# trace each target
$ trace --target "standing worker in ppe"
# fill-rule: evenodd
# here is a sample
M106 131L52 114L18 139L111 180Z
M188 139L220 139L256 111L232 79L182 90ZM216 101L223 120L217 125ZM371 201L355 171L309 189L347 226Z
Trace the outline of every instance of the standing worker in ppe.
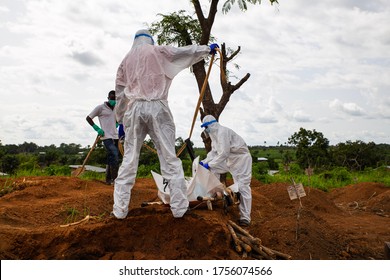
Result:
M138 166L140 151L147 133L151 138L157 151L160 163L162 176L168 181L168 188L170 192L170 205L173 216L178 219L183 216L187 210L189 204L186 193L186 184L184 178L184 173L181 161L175 154L175 127L172 115L168 105L168 92L174 77L182 70L200 61L207 55L215 52L219 45L215 44L209 46L200 46L192 45L178 48L170 46L155 46L153 38L148 30L140 30L136 32L132 47L118 68L116 80L117 102L117 120L124 125L126 136L124 146L124 155L117 179L115 180L113 214L117 219L123 219L127 216L131 195L131 191L134 185Z
M240 202L239 207L240 217L239 224L242 226L249 226L251 221L251 212L252 198L250 185L252 173L252 158L248 148L241 136L240 136L231 129L220 125L214 117L210 115L206 115L203 119L202 127L211 139L211 150L207 155L206 159L200 162L200 164L218 176L227 172L231 173L235 184L238 184L238 188L240 195Z
M114 89L108 93L108 100L102 104L97 106L86 118L87 121L101 137L107 152L106 180L106 184L112 185L117 176L118 170L118 133L116 127L116 120L115 113L114 109L116 104L116 98ZM101 128L95 124L93 120L97 115Z

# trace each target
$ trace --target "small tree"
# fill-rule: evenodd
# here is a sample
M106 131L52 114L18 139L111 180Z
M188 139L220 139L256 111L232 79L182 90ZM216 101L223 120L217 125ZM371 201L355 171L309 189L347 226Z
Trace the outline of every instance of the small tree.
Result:
M14 174L17 170L20 164L20 162L17 156L18 155L12 155L8 154L4 156L3 156L1 160L1 166L2 172L10 174Z
M325 138L321 132L318 132L314 129L313 131L300 128L299 132L294 133L288 140L289 144L296 146L297 149L296 154L296 158L298 163L301 168L313 167L317 168L318 167L329 163L329 157L328 153L329 143L328 139Z

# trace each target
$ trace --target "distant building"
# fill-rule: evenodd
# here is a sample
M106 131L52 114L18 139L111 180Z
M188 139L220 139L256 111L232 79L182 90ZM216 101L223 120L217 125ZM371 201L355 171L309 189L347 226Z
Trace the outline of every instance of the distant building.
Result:
M257 160L260 161L267 161L268 159L264 157L258 157Z

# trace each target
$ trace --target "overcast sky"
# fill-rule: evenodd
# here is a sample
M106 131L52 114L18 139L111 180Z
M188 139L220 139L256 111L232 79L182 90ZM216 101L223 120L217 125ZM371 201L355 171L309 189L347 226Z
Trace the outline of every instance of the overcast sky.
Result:
M251 5L245 14L235 7L226 15L218 13L212 32L218 43L234 49L241 45L241 53L234 62L240 65L239 71L230 66L231 73L239 79L249 72L252 76L232 97L220 118L220 123L233 129L244 138L248 145L273 145L285 143L291 135L301 127L322 132L332 145L350 140L390 144L390 2L386 0L339 0L317 1L298 0L290 1L279 0L280 6L271 6L267 0L256 6ZM135 32L160 19L158 13L166 14L183 9L193 11L189 1L165 1L149 0L139 1L95 0L0 0L0 95L1 99L0 122L0 140L3 145L33 142L41 146L75 143L83 146L92 145L97 134L84 119L95 106L104 102L109 91L114 88L117 67L132 45ZM168 100L175 120L177 137L188 138L198 94L195 77L186 69L179 74L173 82ZM210 79L215 100L219 99L221 92L218 82L219 68L214 66ZM200 123L198 119L191 139L198 147L202 146ZM209 1L202 1L206 10ZM231 81L236 84L237 80L232 76Z

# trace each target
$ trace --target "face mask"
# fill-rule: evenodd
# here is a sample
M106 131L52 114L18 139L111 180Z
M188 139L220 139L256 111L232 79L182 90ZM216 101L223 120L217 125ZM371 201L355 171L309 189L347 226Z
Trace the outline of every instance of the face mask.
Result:
M205 131L207 134L210 134L210 129L211 128L207 127L206 126Z
M116 100L109 100L108 103L112 106L114 107L116 104Z

